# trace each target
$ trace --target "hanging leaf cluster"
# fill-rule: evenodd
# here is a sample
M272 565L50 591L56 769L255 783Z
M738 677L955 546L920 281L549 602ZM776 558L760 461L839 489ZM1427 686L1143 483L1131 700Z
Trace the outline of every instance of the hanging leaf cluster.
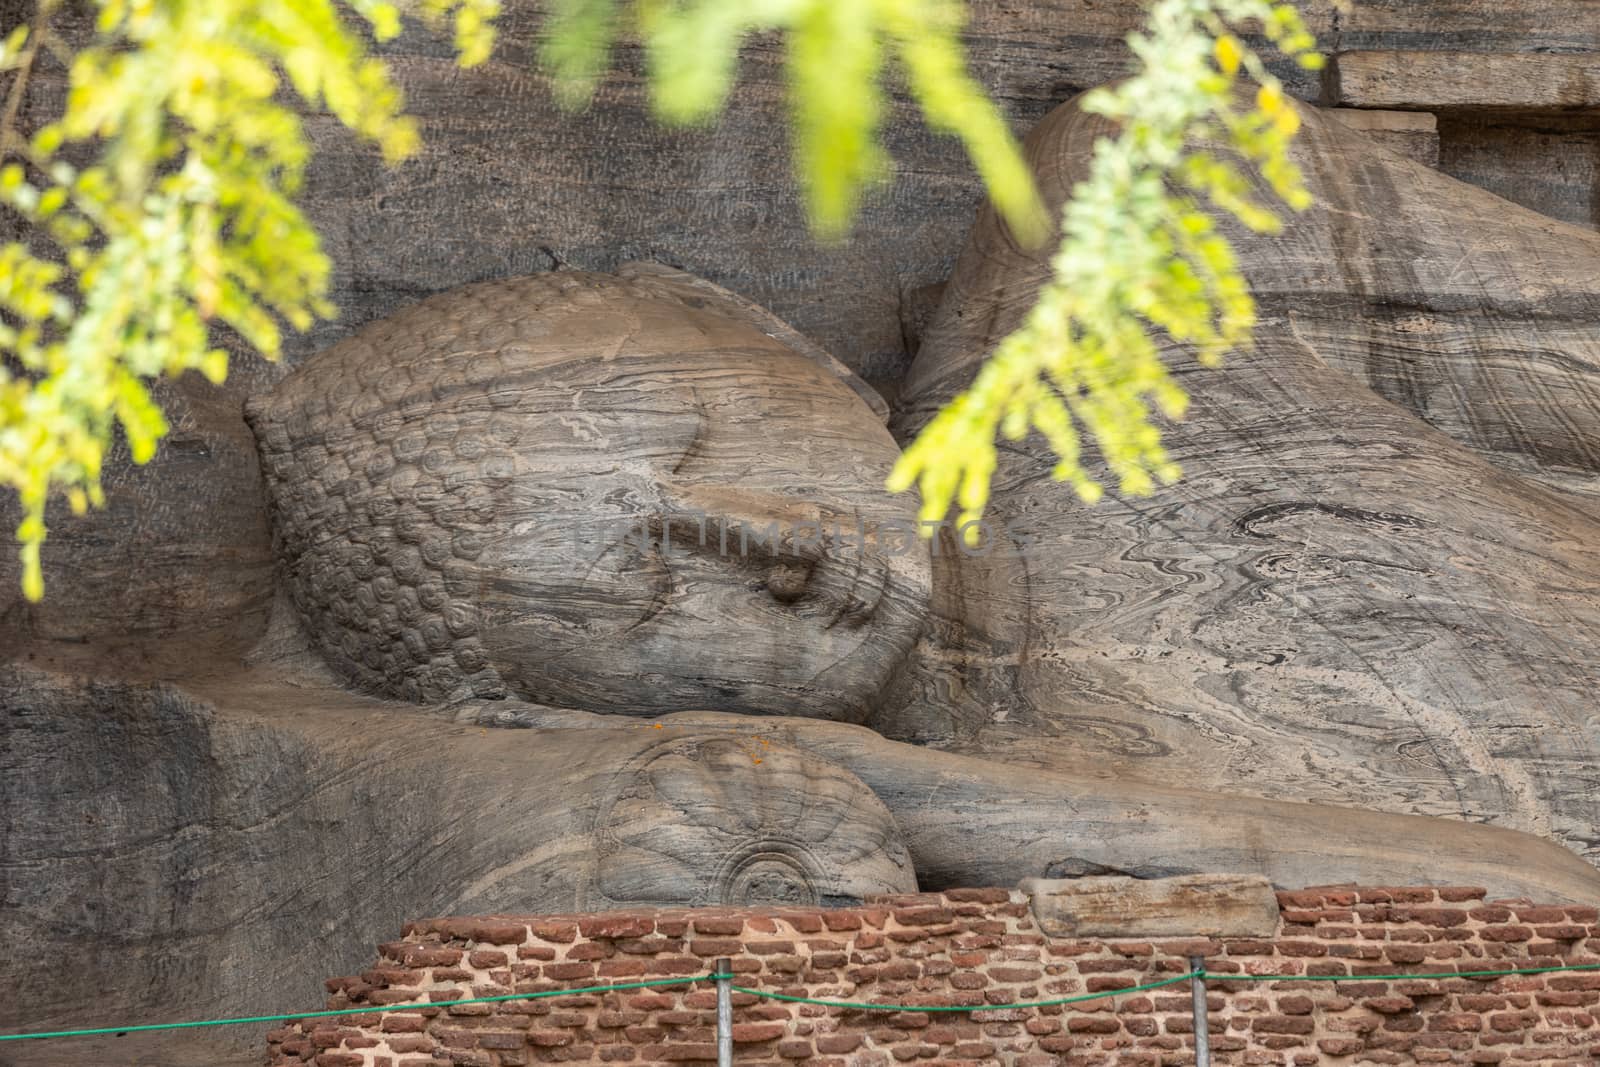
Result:
M95 39L76 49L57 39L51 22L62 0L39 0L37 18L0 41L0 75L10 77L0 129L0 205L24 222L26 238L0 246L0 482L20 495L24 593L38 599L46 501L60 492L76 512L101 502L100 471L118 429L138 462L147 461L168 429L148 384L193 368L219 382L229 369L220 329L270 359L280 352L283 328L302 330L333 311L327 297L331 265L295 200L310 154L297 108L324 109L398 161L418 145L398 87L359 29L381 42L398 33L407 14L451 30L463 66L486 61L494 44L499 0L93 0ZM1091 95L1085 106L1118 122L1122 132L1098 146L1088 177L1064 210L1054 278L1021 328L1003 342L971 387L930 423L893 473L893 488L921 487L926 518L939 519L955 502L967 519L982 512L995 462L995 436L1042 432L1061 458L1055 474L1092 501L1101 489L1078 462L1081 431L1098 444L1124 492L1140 493L1179 474L1162 449L1151 409L1180 416L1186 400L1157 355L1160 336L1194 346L1206 361L1249 341L1255 307L1214 215L1221 212L1262 231L1279 226L1277 213L1257 200L1249 170L1257 170L1283 202L1300 209L1309 199L1286 151L1297 121L1278 84L1234 28L1258 22L1281 51L1314 67L1314 44L1293 7L1283 0L1155 0L1146 28L1130 39L1139 66L1131 79ZM845 233L868 190L891 170L882 137L889 78L898 75L932 127L960 138L1002 216L1023 243L1043 241L1051 223L1004 116L969 73L961 41L964 0L552 0L540 54L564 101L576 106L590 98L622 34L641 42L656 115L678 125L711 122L725 105L747 36L775 32L785 48L796 169L815 230L829 238ZM70 80L64 114L29 136L18 127L30 74L42 57L58 62ZM1243 75L1260 85L1252 107L1237 104Z
M329 0L99 0L92 42L75 50L56 36L57 2L43 0L32 24L15 28L0 47L0 68L11 77L0 138L0 203L24 222L26 238L0 246L0 482L19 494L23 593L36 601L44 592L39 561L47 498L63 492L75 513L101 502L100 472L117 428L136 462L148 461L169 427L149 388L151 380L193 369L220 383L229 365L214 328L225 327L269 360L279 354L283 325L299 330L334 312L327 299L330 266L316 233L293 200L308 162L309 146L286 84L305 106L329 111L395 161L414 151L418 138L396 85L342 9ZM490 46L495 0L421 0L417 13L453 27L463 63L483 60ZM30 74L50 59L64 69L68 82L64 113L29 136L18 126ZM358 0L350 5L380 40L399 32L402 9L379 0Z
M1087 432L1125 495L1144 495L1182 473L1163 447L1154 414L1181 419L1189 400L1162 362L1162 345L1171 342L1191 348L1205 365L1250 342L1256 308L1230 244L1218 230L1216 217L1228 215L1256 232L1277 232L1281 216L1259 198L1250 171L1258 172L1277 201L1298 212L1312 203L1301 174L1287 153L1300 117L1258 55L1240 36L1240 28L1255 23L1279 50L1309 70L1322 65L1312 37L1292 3L1269 0L1155 0L1144 29L1128 38L1138 66L1130 78L1086 95L1081 108L1114 121L1118 132L1098 142L1084 177L1061 210L1059 248L1051 258L1052 275L1019 328L1003 339L970 386L933 417L903 455L889 481L895 491L920 487L923 520L935 524L956 507L956 525L975 541L997 462L996 438L1018 440L1038 431L1058 457L1052 474L1092 504L1104 489L1083 465L1081 438Z
M569 106L585 104L609 65L612 47L620 32L637 37L644 51L654 112L665 122L683 125L711 122L722 110L736 77L740 47L750 34L772 31L782 34L796 170L815 231L834 239L847 231L867 189L887 176L891 165L879 134L886 110L886 77L899 73L930 127L961 139L993 202L1019 234L1029 241L1042 240L1049 226L1028 168L1001 112L969 72L961 37L967 9L961 0L555 0L540 56Z

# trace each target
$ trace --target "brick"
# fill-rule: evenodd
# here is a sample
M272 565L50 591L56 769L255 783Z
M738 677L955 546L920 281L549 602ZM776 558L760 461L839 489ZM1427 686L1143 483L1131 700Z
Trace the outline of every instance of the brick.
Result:
M1582 939L1588 936L1588 928L1583 925L1562 923L1557 925L1540 926L1536 928L1537 936L1559 941L1574 941Z
M894 920L904 926L927 926L947 924L953 920L954 916L948 909L935 907L896 909L892 912Z
M1312 1013L1315 1003L1311 997L1303 995L1289 995L1278 998L1276 1006L1279 1013L1287 1015L1306 1015Z
M1077 1016L1067 1020L1067 1030L1072 1033L1095 1033L1102 1034L1115 1033L1121 1030L1121 1024L1116 1018L1108 1016Z
M970 903L1000 905L1010 903L1010 890L1002 888L973 888L944 890L940 895L947 901L954 903Z
M1307 1016L1269 1015L1255 1018L1250 1021L1250 1027L1253 1032L1260 1033L1306 1035L1313 1033L1315 1029L1315 1021Z
M1404 996L1384 996L1368 998L1362 1001L1363 1006L1373 1011L1388 1015L1410 1012L1415 1009L1415 1003L1411 998Z
M737 1044L752 1044L776 1040L786 1035L787 1029L784 1023L769 1022L765 1023L735 1023L732 1028L732 1039Z
M1004 966L991 966L988 970L989 977L997 982L1019 984L1038 982L1043 976L1043 972L1035 968ZM1095 991L1091 983L1090 990Z
M715 1062L717 1058L717 1046L713 1043L686 1043L684 1044L667 1044L657 1047L655 1057L668 1062L685 1062L708 1061Z
M384 1039L391 1051L397 1053L422 1052L431 1053L437 1045L432 1038L424 1034L395 1034ZM525 1035L518 1033L518 1039L519 1045L523 1043Z
M1437 890L1431 887L1374 887L1374 889L1357 888L1358 898L1365 901L1370 893L1387 895L1387 899L1395 903L1432 903L1437 897Z
M415 969L379 966L363 972L361 976L362 981L373 987L402 986L410 986L419 984L424 976L420 970Z
M1366 1046L1363 1040L1356 1038L1322 1038L1317 1041L1317 1047L1325 1055L1337 1057L1354 1055L1364 1050Z
M544 1048L572 1045L575 1036L567 1030L532 1030L527 1035L527 1040L530 1044Z
M697 956L704 957L730 957L741 954L745 944L737 938L693 938L688 943L688 951Z
M383 946L384 954L402 963L409 968L444 966L453 966L459 963L464 955L463 950L401 942Z
M532 923L532 931L534 936L545 941L556 943L570 943L576 940L578 933L577 923L561 921L546 921Z
M794 942L790 940L751 940L744 944L745 950L752 954L761 956L784 955L793 955L797 950Z
M1462 902L1484 899L1487 895L1487 890L1482 887L1441 887L1437 891L1440 900L1448 902Z
M516 946L525 941L528 935L528 927L524 924L479 920L472 923L467 938L483 945L506 946Z
M635 915L602 915L578 919L578 931L583 937L609 939L647 937L655 932L654 920L648 917Z
M428 1021L420 1015L408 1014L383 1014L379 1028L382 1032L395 1033L413 1033L425 1031Z
M1279 954L1291 957L1319 957L1327 955L1328 947L1320 942L1305 940L1284 940L1278 942L1276 947Z
M1519 923L1536 924L1561 923L1566 921L1567 917L1565 907L1518 907L1513 910L1516 918Z
M1400 965L1422 963L1427 957L1426 947L1420 945L1410 944L1389 944L1384 947L1384 956L1393 963Z
M441 1029L434 1032L434 1035L442 1046L448 1049L468 1049L477 1047L478 1042L477 1033L471 1030L453 1029Z

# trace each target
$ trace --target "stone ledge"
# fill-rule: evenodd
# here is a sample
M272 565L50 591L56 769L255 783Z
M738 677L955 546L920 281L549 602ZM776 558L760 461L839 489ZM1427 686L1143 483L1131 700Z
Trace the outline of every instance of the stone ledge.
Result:
M1600 55L1589 53L1551 54L1418 51L1351 51L1334 58L1332 83L1336 88L1333 103L1349 107L1411 110L1482 109L1544 110L1591 107L1600 104Z

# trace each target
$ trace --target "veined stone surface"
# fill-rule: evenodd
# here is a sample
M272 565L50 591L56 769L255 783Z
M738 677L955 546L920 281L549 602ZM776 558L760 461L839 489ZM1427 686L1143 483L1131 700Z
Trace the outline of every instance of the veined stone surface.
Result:
M1146 499L1113 498L1086 508L1047 478L1054 460L1038 437L1003 449L990 515L995 523L1038 538L1027 559L960 560L963 585L1005 592L938 603L952 651L936 687L960 694L948 737L959 751L1138 780L1498 823L1562 841L1592 859L1600 855L1600 720L1593 698L1600 680L1600 518L1598 512L1600 236L1546 219L1382 150L1310 108L1296 150L1318 204L1276 238L1237 234L1239 255L1262 309L1255 349L1212 371L1175 352L1176 377L1194 400L1188 418L1164 432L1184 479ZM908 436L970 379L979 361L1018 321L1048 269L1044 256L1021 253L987 212L972 236L906 387L900 431ZM1066 105L1031 134L1028 149L1052 203L1061 202L1105 127Z

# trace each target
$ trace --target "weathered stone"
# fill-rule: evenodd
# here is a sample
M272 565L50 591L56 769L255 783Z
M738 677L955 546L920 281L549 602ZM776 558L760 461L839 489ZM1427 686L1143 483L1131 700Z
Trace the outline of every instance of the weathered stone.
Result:
M1187 419L1164 429L1164 445L1185 476L1147 501L1109 498L1092 509L1046 487L1055 458L1037 435L1002 451L988 519L1032 538L1027 559L958 560L963 596L935 600L950 638L949 660L902 690L916 698L960 686L942 746L986 758L1136 781L1493 821L1600 855L1590 828L1600 822L1600 765L1590 756L1592 693L1600 684L1600 601L1585 592L1599 567L1600 399L1589 386L1600 365L1592 322L1600 312L1600 236L1556 223L1388 153L1311 108L1294 150L1318 204L1273 237L1237 234L1238 254L1261 307L1254 349L1215 371L1173 354L1177 380L1193 399ZM973 234L905 388L896 430L907 438L970 381L979 362L1020 320L1049 271L1048 255L1022 253L987 212ZM1104 122L1067 105L1030 134L1029 151L1053 204L1078 182ZM893 736L919 737L914 698L873 724ZM977 584L1010 591L1005 611L968 592ZM1097 870L1069 852L1060 873L1154 873ZM1398 770L1425 747L1428 772ZM1218 825L1206 838L1241 840Z
M0 939L31 950L2 954L0 984L30 993L0 1006L0 1033L83 1024L84 981L94 982L94 1018L154 1020L299 1011L318 1003L323 973L354 969L410 915L615 907L620 903L843 902L915 888L914 873L890 814L863 784L838 767L773 742L755 763L743 738L704 731L483 731L328 689L294 688L233 676L219 682L226 699L213 704L170 686L111 685L5 667L0 674L0 881L6 888ZM124 1063L123 1055L181 1067L256 1062L251 1028L219 1028L202 1034L146 1035L30 1048L21 1063ZM462 949L414 943L414 959L424 965L461 959ZM572 941L576 927L535 923L535 934Z
M1440 142L1437 117L1431 113L1410 111L1367 110L1354 108L1332 108L1327 113L1349 128L1360 132L1377 143L1401 156L1428 166L1438 166L1440 159Z
M1600 66L1594 53L1544 55L1524 53L1425 51L1351 51L1338 54L1334 61L1333 82L1337 87L1334 103L1348 107L1425 110L1466 109L1573 109L1600 105Z
M1439 168L1449 175L1558 220L1594 229L1600 220L1600 116L1593 108L1568 112L1515 113L1484 111L1449 112L1439 116Z
M49 539L41 557L48 596L34 605L19 596L20 563L8 537L18 521L13 492L0 493L0 524L8 541L0 551L0 663L41 656L106 677L156 679L183 672L198 659L241 658L265 633L273 587L272 545L255 445L240 416L240 400L193 375L156 382L152 391L172 427L168 437L148 465L134 465L120 440L106 456L103 484L107 507L72 517L64 500L51 502Z
M1026 879L1018 887L1031 898L1032 912L1044 933L1057 937L1117 937L1140 938L1198 936L1233 937L1270 937L1278 931L1279 906L1271 885L1264 877L1204 874L1149 880L1120 877L1092 877L1073 879Z

